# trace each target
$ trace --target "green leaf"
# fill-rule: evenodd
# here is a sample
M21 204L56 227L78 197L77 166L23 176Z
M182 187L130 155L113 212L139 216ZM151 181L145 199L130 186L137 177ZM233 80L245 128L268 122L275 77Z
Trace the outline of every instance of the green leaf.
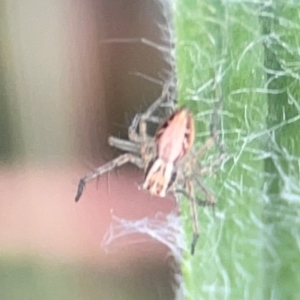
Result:
M216 171L215 175L202 179L218 200L215 219L209 208L198 208L201 233L195 256L190 256L187 251L182 266L186 289L186 299L298 299L300 292L300 276L298 271L300 267L299 244L299 165L300 139L299 106L299 54L300 4L287 4L266 6L248 2L177 0L175 9L176 53L178 77L179 101L190 107L194 113L197 121L197 137L196 148L200 147L209 134L210 118L218 96L216 92L217 86L221 89L224 103L219 116L220 122L221 139L226 146L229 157L224 166ZM182 199L181 204L188 246L192 237L192 227L188 200ZM209 163L213 157L209 154L202 163Z

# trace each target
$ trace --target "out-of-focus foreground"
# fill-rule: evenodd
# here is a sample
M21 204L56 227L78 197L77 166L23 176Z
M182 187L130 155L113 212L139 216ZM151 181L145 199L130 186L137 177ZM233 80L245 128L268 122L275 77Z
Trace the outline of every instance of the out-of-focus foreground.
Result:
M161 33L157 24L163 21L155 1L32 1L18 2L7 0L0 3L0 67L0 126L0 175L1 181L0 204L0 300L30 299L172 299L169 265L165 259L166 248L142 236L143 242L130 244L123 239L106 248L101 248L101 241L111 222L112 214L123 218L136 219L155 216L158 211L167 213L174 209L174 201L151 198L137 189L137 185L142 181L142 173L131 167L123 168L117 173L113 171L98 182L89 183L79 203L75 204L74 199L79 178L92 169L118 154L107 147L107 138L110 134L126 137L126 128L134 114L143 109L160 94L161 86L133 73L140 72L156 78L166 66L160 52L141 43L101 43L110 38L131 38L144 37L158 41Z

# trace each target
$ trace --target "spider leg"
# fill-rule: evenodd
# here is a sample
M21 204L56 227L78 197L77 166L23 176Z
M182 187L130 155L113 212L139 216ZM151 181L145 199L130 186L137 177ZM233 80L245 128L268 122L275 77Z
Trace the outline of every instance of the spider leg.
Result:
M137 143L144 143L147 139L148 135L147 134L147 123L150 122L160 124L164 118L162 118L153 115L154 113L161 105L166 99L167 93L169 88L169 84L166 83L163 88L162 94L161 95L144 113L140 114L136 114L131 123L128 129L128 136L130 141Z
M192 256L194 254L196 245L200 235L198 218L197 211L197 206L193 188L191 182L187 180L186 184L190 200L190 211L192 218L193 233L193 237L191 245L191 252Z
M80 198L83 192L86 183L94 179L99 177L115 168L119 167L129 162L133 164L134 164L140 168L143 168L143 162L140 157L134 156L136 155L126 153L120 156L100 167L99 168L80 179L77 192L75 199L76 203Z
M128 129L128 134L129 140L136 142L141 142L141 138L139 134L137 133L141 119L142 115L140 114L136 114ZM166 118L162 118L158 116L149 116L146 121L149 122L157 124L161 124L164 120Z
M197 157L201 157L204 154L214 145L218 146L219 151L221 154L226 152L224 148L220 143L218 137L218 133L217 129L218 125L218 117L219 111L223 102L223 97L219 94L219 99L215 106L214 110L212 114L210 126L210 136L205 142L200 149L196 152Z
M141 138L138 132L139 125L141 121L141 114L136 114L131 123L128 129L128 136L129 140L134 142L139 143L141 142Z
M137 155L139 155L140 154L141 144L133 141L124 140L113 136L110 136L108 139L108 144L113 147L126 152L133 153Z
M149 107L141 116L140 114L139 130L139 134L141 138L143 144L147 139L147 122L153 118L153 114L161 105L166 100L170 86L170 83L166 82L168 83L164 84L162 92L159 98L151 105Z
M158 124L158 125L162 123L165 119L164 117L155 116L151 116L147 119L142 116L144 115L137 114L135 117L128 130L128 134L129 140L137 144L142 144L146 142L149 138L148 133L148 125L149 123ZM137 126L139 130L137 132Z
M220 142L218 136L217 128L218 126L218 115L223 102L223 98L220 94L219 99L218 102L217 102L212 115L210 127L210 135L214 140L214 142L218 148L221 154L226 152L223 145ZM220 93L220 92L218 93L219 95Z
M205 186L201 181L199 178L195 178L195 180L197 184L200 188L204 194L205 200L204 200L197 198L197 204L200 206L211 206L212 208L214 218L215 216L215 208L216 200L214 196L211 193Z
M210 197L209 199L204 200L196 196L195 195L196 204L199 206L212 206L214 209L215 202L212 200L216 199L207 191L209 193ZM184 196L189 199L192 197L183 189L178 189L174 190L175 193L184 195Z
M142 117L146 119L149 119L154 112L160 107L162 103L166 101L167 103L166 99L168 95L170 88L170 82L166 82L163 87L162 92L159 98L151 105L149 107L145 112ZM168 102L167 104L169 104Z
M216 200L215 198L209 191L201 181L199 178L195 178L195 180L197 184L200 188L204 194L205 196L205 200L201 200L197 201L199 205L206 206L214 206L216 204Z

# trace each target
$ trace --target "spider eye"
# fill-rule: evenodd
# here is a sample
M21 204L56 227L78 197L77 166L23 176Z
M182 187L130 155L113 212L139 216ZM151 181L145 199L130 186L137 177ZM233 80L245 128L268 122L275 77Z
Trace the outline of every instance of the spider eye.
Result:
M170 189L171 185L172 186L176 179L177 175L177 171L175 170L173 170L170 180L168 184L167 190Z

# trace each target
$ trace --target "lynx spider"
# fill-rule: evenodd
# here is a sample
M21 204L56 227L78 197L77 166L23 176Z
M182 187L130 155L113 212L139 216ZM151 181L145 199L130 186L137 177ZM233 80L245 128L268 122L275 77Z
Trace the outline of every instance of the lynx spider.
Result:
M176 167L176 180L170 184L170 191L177 194L182 194L189 199L191 216L192 216L193 234L193 239L191 245L191 252L193 255L199 236L199 229L197 211L197 205L206 206L215 206L216 200L202 183L199 177L209 174L224 161L226 154L224 150L218 141L216 124L215 120L223 98L220 97L213 113L210 128L210 135L198 151L191 151L184 156ZM106 173L127 163L131 163L144 170L146 175L149 164L155 160L157 156L155 141L154 137L148 136L147 126L149 122L157 123L161 123L161 119L153 114L160 108L161 108L166 100L169 90L169 86L165 85L161 96L141 115L137 114L128 129L128 140L120 139L112 136L108 138L109 145L126 152L125 153L84 176L79 182L77 194L75 198L76 202L81 198L86 183ZM220 155L213 161L207 165L201 166L198 160L205 155L208 150L215 145L217 145ZM194 182L203 193L206 200L201 200L195 196L194 187ZM172 101L165 103L171 112L175 112ZM198 169L193 169L196 164Z

